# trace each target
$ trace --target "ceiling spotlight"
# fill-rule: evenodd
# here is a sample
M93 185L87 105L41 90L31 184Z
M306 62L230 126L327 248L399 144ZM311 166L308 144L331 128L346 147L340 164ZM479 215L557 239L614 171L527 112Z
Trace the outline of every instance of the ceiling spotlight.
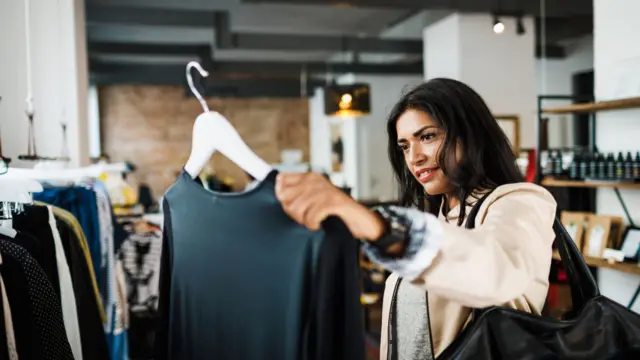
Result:
M499 34L503 33L503 32L505 28L504 24L501 22L497 16L494 17L494 22L493 29L494 33Z
M524 35L526 31L526 29L525 29L522 16L518 16L516 20L516 31L517 35Z

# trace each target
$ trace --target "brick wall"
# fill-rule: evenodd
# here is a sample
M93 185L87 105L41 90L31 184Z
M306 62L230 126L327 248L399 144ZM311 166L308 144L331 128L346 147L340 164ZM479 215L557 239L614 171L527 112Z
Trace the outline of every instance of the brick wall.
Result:
M168 186L174 181L176 173L181 170L189 155L194 120L203 110L195 98L187 96L183 87L173 86L119 86L100 87L99 91L102 151L111 156L112 161L130 161L139 168L132 177L132 183L145 182L149 184L156 198L162 195ZM220 112L227 117L251 149L268 163L280 162L280 151L284 149L303 149L305 162L309 159L309 111L307 99L262 98L248 99L213 99L207 99L210 109ZM242 171L237 166L220 154L215 154L210 164L217 176L234 178L236 188L242 188L247 181Z

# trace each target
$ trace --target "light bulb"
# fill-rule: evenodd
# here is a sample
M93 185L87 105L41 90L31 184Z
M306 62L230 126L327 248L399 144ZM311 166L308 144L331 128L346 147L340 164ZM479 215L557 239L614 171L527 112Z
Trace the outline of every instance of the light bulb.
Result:
M494 33L499 34L503 33L503 32L505 28L504 24L500 21L498 21L494 24L493 29Z
M353 100L352 95L347 93L342 95L339 104L339 108L342 109L347 109L351 108L352 100Z

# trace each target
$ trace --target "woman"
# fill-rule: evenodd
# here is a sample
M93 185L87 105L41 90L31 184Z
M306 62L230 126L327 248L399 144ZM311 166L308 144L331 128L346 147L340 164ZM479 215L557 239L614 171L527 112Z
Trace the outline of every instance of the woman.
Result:
M383 305L381 359L420 360L436 357L454 340L469 320L472 309L499 305L539 314L546 299L554 235L552 227L556 209L556 202L546 190L533 184L523 183L509 142L480 96L463 83L448 79L433 79L417 87L403 97L393 109L388 120L389 156L399 185L402 206L371 211L344 194L317 174L279 174L275 192L289 216L311 229L318 229L325 218L332 215L340 217L355 236L363 240L365 249L371 258L392 272L386 283ZM464 229L466 217L477 201L486 195L475 219L475 229ZM392 313L394 345L389 352L388 321Z

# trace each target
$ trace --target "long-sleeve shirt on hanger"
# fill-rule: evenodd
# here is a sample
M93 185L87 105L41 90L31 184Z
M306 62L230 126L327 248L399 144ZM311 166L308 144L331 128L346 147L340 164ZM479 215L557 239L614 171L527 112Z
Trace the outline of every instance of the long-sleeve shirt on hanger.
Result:
M312 232L297 224L285 214L274 195L276 171L253 189L239 194L223 194L207 191L184 171L165 195L163 207L165 221L160 283L160 328L156 338L156 359L270 359L291 360L306 359L357 360L364 359L364 334L357 265L357 244L343 223L334 218L325 222L323 230Z

